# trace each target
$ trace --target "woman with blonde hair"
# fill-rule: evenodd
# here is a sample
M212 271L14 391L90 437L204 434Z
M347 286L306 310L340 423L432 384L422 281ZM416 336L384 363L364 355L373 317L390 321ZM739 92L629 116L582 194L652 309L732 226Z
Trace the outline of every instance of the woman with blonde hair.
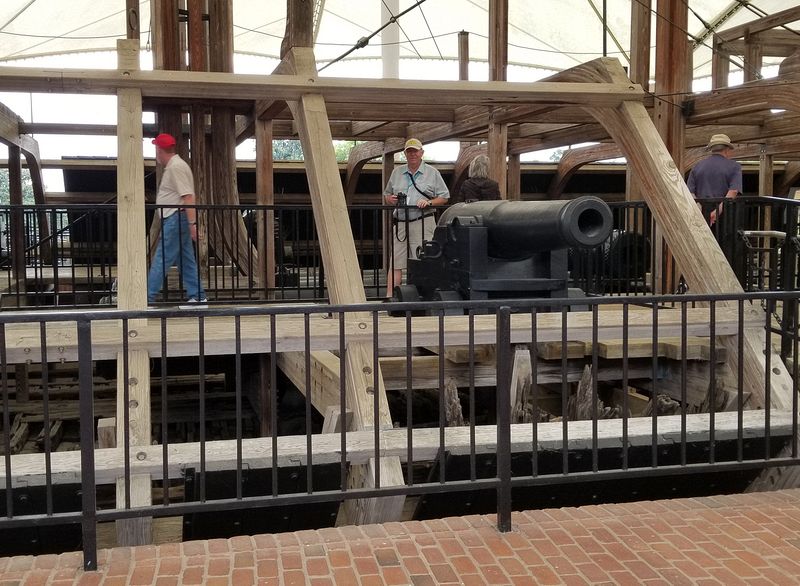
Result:
M460 196L463 201L488 200L496 200L500 199L500 194L498 182L488 178L489 166L489 158L485 155L478 155L472 161L469 167L469 177L463 184L460 191Z

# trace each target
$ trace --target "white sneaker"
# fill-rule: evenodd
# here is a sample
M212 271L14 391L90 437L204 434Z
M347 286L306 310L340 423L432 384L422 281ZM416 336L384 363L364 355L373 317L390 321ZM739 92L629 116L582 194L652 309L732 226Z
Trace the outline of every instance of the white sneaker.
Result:
M191 309L203 307L207 307L208 298L203 298L199 301L195 298L191 298L187 300L188 305L179 305L179 309Z

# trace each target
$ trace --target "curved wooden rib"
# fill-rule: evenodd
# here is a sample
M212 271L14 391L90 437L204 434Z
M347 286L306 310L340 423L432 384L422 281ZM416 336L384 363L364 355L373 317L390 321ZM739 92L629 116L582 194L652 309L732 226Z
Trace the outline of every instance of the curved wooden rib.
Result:
M800 88L797 77L787 77L777 81L773 79L750 82L734 88L726 88L697 96L690 101L692 114L687 119L688 124L703 124L751 113L764 111L770 109L783 109L794 112L800 112Z
M569 180L581 166L590 163L607 159L622 157L622 150L615 144L601 144L592 146L566 150L562 156L558 164L556 174L553 178L548 190L548 197L553 198L559 197Z
M357 183L362 169L367 162L383 155L384 151L384 143L381 141L371 141L356 145L351 151L348 160L346 174L344 182L344 191L347 204L350 205L355 192Z
M45 196L41 162L38 143L33 137L20 133L20 123L24 120L4 105L0 103L0 143L18 147L25 158L31 178L34 197L34 202L39 205L45 204ZM50 234L47 212L43 211L38 214L38 220L40 228L40 239L47 241L42 250L44 260L48 261L52 252L52 243L49 238Z
M786 164L786 166L780 182L775 190L775 195L782 196L787 196L790 190L800 179L800 161L791 161Z
M468 172L469 166L474 158L480 155L488 155L488 143L483 143L461 148L454 166L453 175L449 188L451 197L450 202L453 203L461 201L459 192Z
M800 137L796 136L790 136L768 141L764 144L759 143L739 144L734 144L735 149L732 158L736 160L751 159L757 159L762 155L775 155L800 152ZM701 160L705 158L710 154L706 147L696 147L687 150L684 156L683 167L684 172L688 171Z

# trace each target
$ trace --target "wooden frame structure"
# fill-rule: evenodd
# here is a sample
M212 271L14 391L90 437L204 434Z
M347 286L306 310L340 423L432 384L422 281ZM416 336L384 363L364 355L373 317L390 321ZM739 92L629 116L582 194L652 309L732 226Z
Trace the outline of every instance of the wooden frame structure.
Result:
M800 102L796 83L765 82L694 98L688 118L674 104L656 103L654 107L672 120L659 132L647 109L651 100L639 85L632 82L615 59L599 59L530 84L458 81L448 82L324 78L317 76L308 38L300 33L310 22L300 3L290 2L298 11L290 13L283 61L273 76L234 75L223 57L231 53L223 3L213 0L208 8L215 16L209 32L222 49L222 61L206 68L201 54L193 53L196 69L184 72L164 61L164 70L138 71L136 41L120 41L118 71L48 70L0 67L0 83L6 91L115 94L120 98L117 131L119 146L120 242L135 243L144 215L141 110L159 110L163 125L183 111L192 112L192 156L201 167L208 161L205 116L211 109L213 136L220 142L214 153L225 161L212 179L215 190L232 186L230 154L236 143L256 133L260 202L271 201L271 158L264 143L273 137L298 136L304 150L311 197L331 302L344 304L364 302L364 290L347 213L347 196L354 192L358 172L365 162L383 155L386 172L391 170L391 154L402 149L404 137L415 136L426 142L448 139L488 140L488 147L472 146L470 153L488 148L493 171L506 189L506 152L517 175L519 153L590 140L610 140L616 144L596 147L594 152L624 154L665 239L694 293L730 293L742 290L689 193L673 155L703 143L711 132L729 132L736 142L767 135L779 137L796 134L796 113L767 119L764 109L776 106L796 111ZM391 427L381 365L374 362L365 336L371 328L366 315L352 315L343 326L348 337L345 364L348 403L353 410L353 426L358 432ZM141 414L131 419L130 440L133 446L148 440L140 431L148 426L147 360L155 333L145 324L134 324L138 335L127 359L128 377L120 376L120 392L135 379ZM120 308L144 309L145 247L131 244L119 250ZM755 330L747 330L744 347L745 388L756 406L764 406L765 338ZM355 503L346 514L348 522L378 522L397 518L403 498L390 497ZM383 486L404 482L398 456L366 460L354 480L367 486L379 466ZM792 382L779 357L771 356L772 403L779 409L789 408ZM352 152L344 188L330 144L333 138L372 139ZM507 23L507 3L491 1L496 43L502 44ZM32 345L9 328L8 360ZM493 79L504 80L503 50L493 47ZM221 350L232 348L232 332L221 327L216 333ZM51 331L57 345L69 347L70 331ZM149 478L143 475L141 496L133 505L147 504ZM123 364L116 329L108 349ZM676 2L664 0L663 13L677 19ZM642 51L637 51L637 75L647 77ZM377 392L380 402L379 419L373 417L371 396ZM260 340L250 340L254 348L269 351L259 328ZM791 139L778 138L791 153L800 149ZM282 352L303 350L282 339ZM178 3L162 0L158 5L167 12ZM566 181L567 168L559 176L554 192ZM188 353L196 351L191 340L182 341ZM424 320L415 320L415 331L425 331ZM729 356L738 360L738 348L728 347ZM669 87L680 88L683 80L674 78ZM766 152L784 152L774 143ZM573 157L579 162L592 159L589 155ZM764 321L753 308L751 319ZM280 359L288 365L293 356L285 355ZM230 254L241 244L231 242ZM17 122L17 134L25 127Z

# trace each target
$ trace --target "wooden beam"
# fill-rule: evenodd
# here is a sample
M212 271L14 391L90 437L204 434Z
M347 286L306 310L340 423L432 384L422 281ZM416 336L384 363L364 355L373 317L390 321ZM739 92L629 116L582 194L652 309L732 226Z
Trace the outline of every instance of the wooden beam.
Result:
M766 195L774 195L774 180L773 155L765 153L762 153L759 158L759 171L758 194L763 196Z
M277 321L275 342L277 352L316 350L339 350L339 325L337 319L324 319L321 313L310 317L311 347L306 349L303 316L283 316ZM5 312L9 322L6 328L7 363L12 364L41 360L40 332L37 324L13 324L13 312ZM197 356L199 351L197 336L197 319L187 310L187 318L167 318L169 356ZM208 356L232 354L236 352L234 319L230 317L206 317L204 353ZM264 316L242 316L240 341L242 353L271 353L269 318ZM95 360L114 359L123 346L119 324L105 320L95 322L92 329L92 355ZM48 356L55 356L66 361L77 361L77 334L74 324L54 324L47 326ZM161 325L159 319L151 319L145 324L133 328L127 344L131 350L146 350L153 356L161 356ZM381 347L406 347L405 319L378 316L378 330ZM412 346L438 346L439 324L436 317L413 317L412 322ZM445 316L444 334L446 345L467 345L469 341L469 319L464 316ZM618 310L600 311L598 326L598 339L622 339L622 312ZM561 314L539 314L537 318L537 340L544 342L562 340ZM575 312L568 315L568 340L592 340L592 325L590 312ZM679 310L661 310L658 315L658 337L681 336L681 319ZM479 315L474 318L475 344L494 344L496 336L494 317ZM708 309L689 309L686 335L708 337ZM370 318L345 331L346 343L360 343L372 346L375 338ZM738 333L738 318L735 310L719 309L716 315L716 332L719 337ZM512 343L529 343L531 338L531 316L512 315ZM629 338L649 338L653 335L651 312L643 312L629 328ZM764 318L747 314L745 327L763 328ZM157 318L159 313L150 311L148 317Z
M508 127L507 124L497 123L490 123L488 131L489 173L489 177L498 183L501 199L505 199L507 192L507 158L508 148L507 131Z
M489 79L493 81L505 81L507 77L508 49L508 0L489 0L488 16L489 20Z
M278 468L341 463L342 454L340 434L312 434L312 460L308 462L306 436L281 436L277 438L277 450L273 455L271 443L259 438L245 438L241 443L243 466L249 469L270 469L274 460ZM415 463L435 460L440 450L440 430L436 428L417 428L412 430L388 429L380 433L380 456L407 459L410 432ZM682 441L680 415L658 416L658 435L653 437L653 420L649 417L634 417L627 419L629 446L674 445ZM473 444L477 454L492 454L497 452L497 431L494 425L475 426L474 444L469 426L444 429L444 447L452 455L469 456ZM736 412L716 413L714 424L715 441L735 441L742 428L746 440L764 438L767 427L764 411L744 411L741 427ZM42 486L45 482L45 453L11 455L11 487ZM188 468L199 468L201 450L199 442L171 445L167 472L170 478L181 479ZM206 471L231 470L236 468L238 443L235 439L205 443ZM351 464L363 464L375 457L375 435L369 431L350 431L346 437L345 459ZM80 483L80 451L51 453L53 484ZM124 472L121 448L95 450L96 480L98 484L107 484ZM130 462L132 474L150 474L157 479L163 475L163 446L154 445L141 447L142 459ZM589 450L593 448L593 420L567 421L566 430L570 450ZM537 425L537 451L562 451L565 423L551 422ZM597 449L619 449L623 430L623 419L602 419L597 421ZM686 440L688 444L709 442L709 413L686 414ZM512 452L530 454L533 440L531 423L511 424ZM772 410L768 427L772 439L791 437L792 413L788 410ZM0 458L0 489L6 489L6 462Z
M297 101L287 101L297 124L307 167L307 174L323 264L325 268L330 301L335 304L364 302L366 298L337 163L331 146L332 142L324 98L318 94L305 94ZM370 344L349 343L346 350L345 361L347 407L353 411L353 425L356 430L393 427L379 365L374 363ZM349 523L360 524L400 519L405 498L401 496L345 502L340 510L340 519ZM373 459L363 468L351 469L350 482L357 486L384 486L403 485L404 479L399 459ZM357 330L367 326L369 314L354 314L347 317L346 329ZM378 421L374 415L374 399L378 400ZM315 72L295 69L296 73L310 75ZM296 48L289 55L304 51Z
M731 63L723 41L718 34L714 34L712 38L712 90L727 88L729 84L730 67Z
M688 4L680 0L657 0L656 41L656 65L655 88L656 96L663 95L682 95L690 89L689 42L685 32L688 27ZM656 128L678 167L682 167L681 160L684 148L685 122L680 102L668 98L662 99L656 97L654 105L653 118Z
M778 56L783 57L787 57L793 53L797 48L797 35L794 31L773 29L749 35L745 41L744 39L724 42L724 46L727 52L736 55L746 55L748 44L757 44L763 57L773 57Z
M754 34L796 21L800 19L800 7L792 7L752 21L721 31L718 35L721 41L728 41Z
M144 97L164 97L188 99L242 99L298 100L309 92L320 94L328 103L398 105L407 109L412 106L472 105L481 106L543 104L612 107L629 100L640 101L644 94L639 86L629 83L585 83L540 81L529 84L508 84L504 82L443 81L337 78L284 75L264 76L214 72L206 73L179 71L140 71L124 76L105 70L47 69L0 67L0 81L5 91L27 91L53 93L114 94L118 89L139 88Z
M720 120L724 120L755 112L759 112L773 108L789 110L794 113L800 112L800 89L794 81L782 79L778 81L768 79L718 91L714 91L702 94L698 94L688 102L692 112L687 121L692 124L704 124Z
M147 275L145 241L142 237L145 230L144 174L142 144L142 118L141 93L136 89L120 89L117 96L118 158L117 164L118 218L118 309L145 309L147 305ZM126 354L121 351L117 355L117 442L133 447L151 445L149 352L141 350L131 350ZM148 506L152 503L150 475L134 475L127 486L125 478L117 479L117 507L122 508ZM152 518L143 517L116 521L117 541L120 545L148 545L152 539ZM137 70L139 65L139 39L117 41L118 67L121 71ZM134 327L142 323L133 320Z
M274 206L273 147L272 120L259 120L255 121L256 137L256 176L257 206ZM257 242L258 258L260 263L257 278L259 285L267 290L275 288L275 272L276 268L274 244L275 240L274 227L274 211L267 209L259 211L257 218Z
M277 354L277 366L312 404L317 411L323 414L331 407L340 408L340 363L339 358L329 351L316 351L311 353L299 352L290 352ZM306 379L309 375L311 382L310 394L306 386ZM306 365L310 365L310 372Z
M651 30L651 0L631 1L631 15L630 62L629 76L632 81L639 84L644 88L649 88L650 72Z
M740 284L692 198L680 172L673 161L642 104L626 103L613 110L594 108L590 110L605 127L623 149L630 165L634 165L642 182L646 201L690 287L699 293L732 293L742 291ZM763 407L765 398L766 363L764 355L765 342L763 329L745 332L743 362L744 390L751 393L756 404ZM793 384L785 366L777 355L772 354L769 359L772 366L770 396L774 406L781 408L791 406L791 391ZM612 79L623 80L625 74L618 62L608 62L608 74ZM726 347L734 362L740 359L737 344L726 338ZM697 250L705 251L698 256Z
M507 199L512 200L521 200L521 173L520 154L513 154L508 156L507 179Z
M281 44L280 53L281 59L284 59L291 49L296 47L303 48L308 48L313 47L314 41L313 33L314 7L314 3L307 0L287 0L286 26L283 40Z
M139 41L140 29L139 6L139 0L126 0L126 38Z
M745 44L745 50L743 62L743 82L749 82L761 79L761 71L763 59L763 51L760 43L748 40Z
M608 138L608 131L599 124L588 124L586 125L576 125L560 130L545 133L536 137L511 140L509 144L508 154L519 154L579 143L604 140Z

